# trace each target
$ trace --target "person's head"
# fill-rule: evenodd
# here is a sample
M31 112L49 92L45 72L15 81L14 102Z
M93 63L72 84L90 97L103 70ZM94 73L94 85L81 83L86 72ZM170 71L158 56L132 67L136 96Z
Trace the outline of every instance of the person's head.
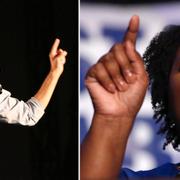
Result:
M180 121L180 26L176 25L167 26L151 40L150 44L147 48L143 56L149 76L150 82L150 88L152 99L152 104L154 112L154 117L158 123L161 123L160 128L158 132L160 134L165 134L166 142L164 143L164 147L170 143L172 143L173 147L176 149L180 143L180 133L178 132Z

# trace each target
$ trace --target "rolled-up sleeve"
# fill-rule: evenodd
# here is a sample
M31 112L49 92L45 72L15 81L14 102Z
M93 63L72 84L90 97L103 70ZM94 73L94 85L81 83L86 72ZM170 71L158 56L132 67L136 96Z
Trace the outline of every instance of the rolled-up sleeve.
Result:
M0 120L12 124L20 124L26 126L32 126L36 124L44 114L44 109L41 105L36 98L32 97L27 101L25 102L16 98L12 97L10 92L4 89L2 89L2 91L0 95Z

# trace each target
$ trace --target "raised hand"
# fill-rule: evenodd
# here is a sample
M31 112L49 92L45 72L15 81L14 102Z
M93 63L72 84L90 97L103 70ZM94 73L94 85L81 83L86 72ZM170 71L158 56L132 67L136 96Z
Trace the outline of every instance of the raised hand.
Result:
M58 49L59 43L60 45L60 41L59 39L55 39L54 44L53 44L50 52L49 55L51 67L51 71L56 72L60 75L61 75L64 69L64 65L66 61L66 58L67 52L61 49Z
M92 121L91 126L81 146L81 180L92 179L99 179L103 180L108 179L117 179L119 173L121 168L127 143L128 138L135 118L143 102L148 84L148 78L143 61L141 57L136 50L135 46L139 27L139 16L133 16L130 21L129 25L122 42L114 44L110 50L103 56L99 60L99 61L90 68L86 76L85 83L91 97L94 107L95 112Z
M89 92L94 106L95 114L101 115L107 117L128 117L134 119L140 108L143 102L145 94L147 89L148 83L148 77L144 65L142 58L136 50L136 41L139 28L139 16L133 16L130 21L122 43L117 43L113 45L109 52L108 52L99 59L99 61L90 68L86 76L85 83L87 88Z

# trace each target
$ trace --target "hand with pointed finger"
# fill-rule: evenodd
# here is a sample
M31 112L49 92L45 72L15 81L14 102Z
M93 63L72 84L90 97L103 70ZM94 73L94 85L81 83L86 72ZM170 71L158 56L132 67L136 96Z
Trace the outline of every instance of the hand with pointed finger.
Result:
M143 102L147 88L148 84L148 78L142 58L136 50L136 41L139 28L139 16L133 16L130 21L122 43L118 43L114 44L110 50L105 55L100 58L98 62L91 67L86 75L85 83L87 88L89 92L94 106L95 114L97 114L106 117L128 117L134 119L138 112Z
M60 41L59 39L55 39L54 44L53 44L50 52L49 55L51 67L51 71L54 72L59 73L57 74L61 75L64 69L64 65L66 61L66 58L67 52L61 49L58 49L59 43L60 45Z

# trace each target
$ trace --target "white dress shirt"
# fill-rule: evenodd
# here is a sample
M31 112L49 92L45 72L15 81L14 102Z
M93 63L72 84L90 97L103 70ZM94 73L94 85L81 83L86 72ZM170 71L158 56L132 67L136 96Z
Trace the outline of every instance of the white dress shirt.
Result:
M26 102L16 99L18 98L11 97L11 93L8 91L4 89L3 90L0 84L0 91L1 89L0 98L0 121L2 121L6 122L10 124L20 124L26 126L32 126L36 124L44 114L44 109L41 105L36 98L32 97Z

